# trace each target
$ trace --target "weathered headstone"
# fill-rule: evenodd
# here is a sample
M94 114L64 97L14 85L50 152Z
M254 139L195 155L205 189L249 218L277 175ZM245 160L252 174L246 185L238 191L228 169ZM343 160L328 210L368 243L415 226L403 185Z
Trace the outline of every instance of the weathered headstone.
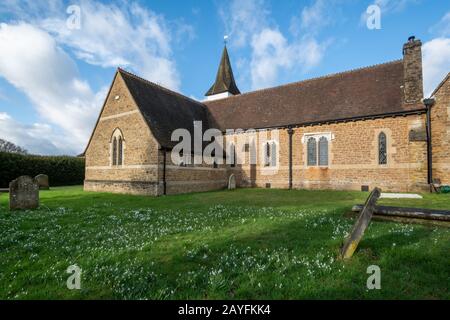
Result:
M34 178L38 184L40 190L49 190L49 180L48 176L43 174L39 174Z
M236 189L236 182L235 175L233 174L231 174L229 178L228 187L229 190L233 190Z
M22 176L12 181L9 185L9 194L10 202L9 200L10 210L15 210L34 209L39 206L39 188L38 184L35 180L28 176Z
M351 258L364 234L364 233L370 222L372 218L375 208L377 201L381 195L381 191L379 188L375 188L371 193L366 202L349 236L347 237L341 250L341 256L343 259L347 259Z

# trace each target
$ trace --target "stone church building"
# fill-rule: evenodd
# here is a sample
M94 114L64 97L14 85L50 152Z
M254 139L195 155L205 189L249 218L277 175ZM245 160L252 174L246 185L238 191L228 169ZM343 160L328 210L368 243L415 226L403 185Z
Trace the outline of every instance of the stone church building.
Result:
M400 60L247 93L240 92L234 78L227 50L225 46L215 82L206 95L205 101L199 102L148 81L121 69L117 71L85 152L86 166L85 190L134 194L157 195L205 191L226 188L230 177L234 175L238 187L369 190L377 186L386 191L410 192L429 190L432 179L440 179L443 184L450 184L450 80L448 75L434 92L432 98L423 100L423 87L421 41L411 37L403 47L403 56ZM247 133L226 134L229 129L251 129L270 135L277 132L277 141L260 146L270 161L254 164L247 163L237 164L198 164L174 163L171 158L171 152L178 142L170 138L175 129L182 128L194 133L194 121L201 121L204 129L216 128L223 132L227 143L233 145L234 157L241 159L250 158L250 144L257 145L262 142L257 139L250 140Z

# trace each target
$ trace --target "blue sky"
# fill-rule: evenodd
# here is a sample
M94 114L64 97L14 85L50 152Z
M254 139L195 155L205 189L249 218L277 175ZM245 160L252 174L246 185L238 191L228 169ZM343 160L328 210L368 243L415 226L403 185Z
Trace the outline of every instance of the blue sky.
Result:
M3 0L0 7L0 137L25 147L32 153L47 154L77 154L83 151L100 109L117 66L200 100L213 82L223 47L223 35L229 35L228 47L239 89L244 92L402 58L402 45L411 34L423 41L425 92L429 93L450 70L450 0L289 0L277 1L261 0L203 1L199 0L107 1L27 1ZM376 4L381 11L381 28L370 30L367 26L367 7Z

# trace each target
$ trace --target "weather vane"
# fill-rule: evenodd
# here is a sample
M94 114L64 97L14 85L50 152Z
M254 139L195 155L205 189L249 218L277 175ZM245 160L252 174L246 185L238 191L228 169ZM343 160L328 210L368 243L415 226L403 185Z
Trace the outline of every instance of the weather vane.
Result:
M224 37L224 43L226 46L229 38L229 37L230 36L226 35Z

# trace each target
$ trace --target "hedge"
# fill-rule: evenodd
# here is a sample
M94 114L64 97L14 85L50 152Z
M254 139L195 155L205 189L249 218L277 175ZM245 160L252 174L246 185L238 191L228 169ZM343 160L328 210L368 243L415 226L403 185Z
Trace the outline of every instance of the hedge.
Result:
M39 174L45 174L49 176L50 187L54 186L77 185L83 184L85 172L85 162L84 158L71 157L67 156L48 156L26 155L0 152L0 188L8 188L9 182L24 174L33 177Z

